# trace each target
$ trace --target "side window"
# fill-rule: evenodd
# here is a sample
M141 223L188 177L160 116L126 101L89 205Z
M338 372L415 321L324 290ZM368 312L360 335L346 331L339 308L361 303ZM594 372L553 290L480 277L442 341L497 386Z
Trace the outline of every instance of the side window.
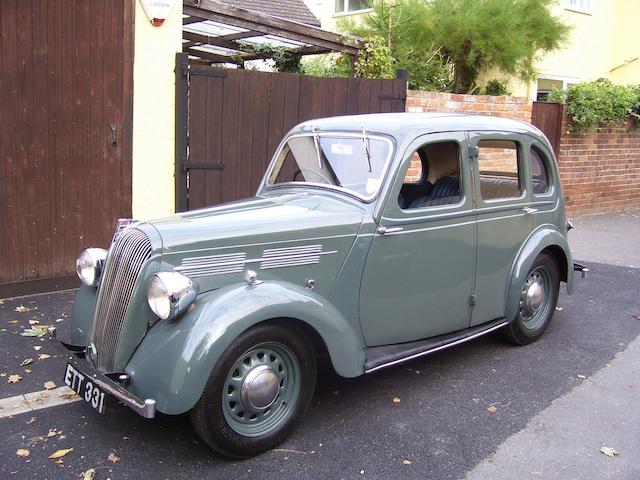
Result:
M530 169L532 180L533 194L543 194L549 191L550 183L548 160L545 154L535 147L531 147L529 158L530 160Z
M462 197L460 174L460 150L457 142L451 141L445 141L426 144L417 149L412 156L398 200L399 205L402 209L407 210L432 206L452 204L459 202ZM416 170L414 166L416 159L421 163L420 178L416 182Z
M497 140L483 140L479 142L478 165L480 180L480 191L482 199L489 200L518 197L522 194L522 183L519 165L519 152L517 143L513 141Z

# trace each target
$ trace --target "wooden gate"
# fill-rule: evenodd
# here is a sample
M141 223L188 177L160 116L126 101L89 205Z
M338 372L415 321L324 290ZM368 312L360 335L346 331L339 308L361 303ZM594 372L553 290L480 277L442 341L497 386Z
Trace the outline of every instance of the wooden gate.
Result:
M563 111L563 105L558 103L544 102L537 102L533 102L532 113L532 124L542 131L548 138L554 150L556 157L559 155L559 149L562 125Z
M187 65L184 54L178 54L178 82L185 86L177 89L177 105L187 105L186 85L188 81L188 109L177 108L177 157L176 194L178 211L188 210L253 196L271 158L284 134L297 123L314 118L348 114L405 111L406 79L383 80L379 79L326 78L280 73L271 73L233 69L223 69L205 66Z
M131 214L131 128L132 106L133 2L117 0L0 0L0 297L27 293L32 289L54 289L59 278L74 275L75 260L83 246L108 246L117 217ZM30 288L19 282L35 280Z

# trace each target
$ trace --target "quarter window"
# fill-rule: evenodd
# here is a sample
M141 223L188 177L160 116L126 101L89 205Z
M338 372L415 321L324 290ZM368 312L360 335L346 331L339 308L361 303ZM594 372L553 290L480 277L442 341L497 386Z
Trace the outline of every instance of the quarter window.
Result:
M481 140L478 145L478 168L480 180L480 192L483 200L492 200L519 197L522 192L522 185L519 164L519 153L517 144L513 141L497 140Z
M530 160L530 168L532 180L533 194L542 194L549 191L550 181L548 162L545 155L541 151L534 147L531 147L529 158Z

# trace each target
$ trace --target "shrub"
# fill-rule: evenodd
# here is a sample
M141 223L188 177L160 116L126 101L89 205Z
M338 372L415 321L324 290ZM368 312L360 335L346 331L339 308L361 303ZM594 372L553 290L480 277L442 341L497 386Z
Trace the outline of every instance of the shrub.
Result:
M496 79L489 81L485 87L484 91L485 95L498 96L507 96L511 95L511 91L508 88L507 83Z
M601 79L591 82L585 82L575 85L564 91L555 91L549 96L549 100L566 104L567 112L570 123L570 128L573 132L582 133L596 130L601 127L613 127L625 125L629 116L635 117L636 121L640 120L640 85L634 86L625 86L613 84L608 79Z

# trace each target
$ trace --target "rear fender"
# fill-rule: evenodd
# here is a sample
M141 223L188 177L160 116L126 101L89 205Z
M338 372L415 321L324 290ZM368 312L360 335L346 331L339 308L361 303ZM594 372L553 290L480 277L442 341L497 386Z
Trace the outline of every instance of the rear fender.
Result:
M562 253L560 261L565 262L565 266L567 274L566 282L567 284L567 291L570 295L573 291L573 266L571 252L566 237L561 234L556 228L550 225L543 225L533 231L524 243L514 263L511 273L511 279L506 296L506 319L511 320L517 315L520 296L520 291L530 269L538 255L546 248L559 248Z
M263 321L279 318L293 318L304 322L316 330L325 343L335 370L344 377L356 377L364 372L364 354L362 338L327 300L310 290L290 283L266 281L258 286L233 285L203 294L198 297L192 309L177 319L160 321L151 328L138 347L125 370L130 376L130 383L127 389L140 398L154 399L160 412L168 414L181 414L191 409L200 398L214 365L229 346L242 332Z

